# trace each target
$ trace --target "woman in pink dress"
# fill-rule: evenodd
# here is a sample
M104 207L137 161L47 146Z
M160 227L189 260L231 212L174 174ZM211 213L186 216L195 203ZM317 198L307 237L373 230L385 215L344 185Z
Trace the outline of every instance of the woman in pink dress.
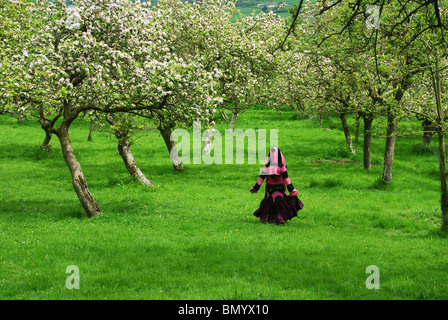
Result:
M260 176L257 182L249 191L256 194L267 176L265 196L261 202L259 207L253 214L259 218L261 222L266 223L283 224L297 215L297 212L303 208L303 204L297 196L298 192L293 186L287 172L287 169L283 155L277 147L272 147L268 156L266 165L262 169ZM286 188L289 192L289 195L286 194Z

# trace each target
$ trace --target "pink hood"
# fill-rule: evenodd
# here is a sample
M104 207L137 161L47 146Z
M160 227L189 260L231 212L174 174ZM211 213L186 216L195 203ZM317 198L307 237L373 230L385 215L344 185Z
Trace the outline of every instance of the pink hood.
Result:
M280 150L276 147L272 147L268 156L266 165L263 168L260 175L269 176L279 176L284 172L286 171L286 166L285 161L283 155Z

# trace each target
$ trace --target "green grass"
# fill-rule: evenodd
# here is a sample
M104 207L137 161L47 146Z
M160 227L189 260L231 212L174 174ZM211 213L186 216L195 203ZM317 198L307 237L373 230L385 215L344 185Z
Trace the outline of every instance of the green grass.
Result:
M279 145L286 158L289 174L305 206L298 216L283 226L261 224L252 214L263 197L263 192L254 195L248 191L258 177L259 165L185 165L186 173L174 173L162 137L156 133L137 141L133 148L137 163L157 188L148 190L132 182L118 154L116 143L108 134L95 132L93 142L87 142L89 122L76 120L70 131L75 151L79 158L91 191L104 214L94 219L87 219L72 188L69 171L63 160L57 138L52 138L53 149L49 155L38 150L45 134L36 122L20 123L6 116L0 117L0 230L0 299L448 299L448 288L445 284L448 265L447 240L440 230L440 210L437 157L419 147L420 137L397 138L392 186L385 187L377 182L380 177L384 139L375 135L372 146L374 164L370 172L362 170L362 145L356 145L357 156L348 154L338 119L324 119L324 129L320 129L317 120L299 120L292 111L271 111L260 108L242 114L237 122L237 129L279 129ZM80 268L80 290L69 290L65 288L66 267L74 264ZM366 267L374 264L380 268L380 290L366 290ZM323 160L352 160L344 165ZM218 129L224 129L228 124L218 121Z

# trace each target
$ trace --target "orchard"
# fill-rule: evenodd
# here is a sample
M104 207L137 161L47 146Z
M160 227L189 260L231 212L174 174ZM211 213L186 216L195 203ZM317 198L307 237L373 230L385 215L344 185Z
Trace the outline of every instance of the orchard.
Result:
M295 0L290 4L269 4L264 1L98 0L50 1L0 0L0 150L2 253L0 257L0 299L264 299L447 299L448 289L437 284L446 277L446 238L448 230L448 191L446 146L448 86L448 14L446 1L351 0L345 1ZM305 204L280 223L265 223L254 211L278 191L282 200L298 197ZM67 291L56 274L72 264L85 271L85 290ZM375 264L385 277L380 290L365 285L365 269ZM223 162L221 149L226 133L231 137L231 155L257 154L257 164L248 157L233 162L227 151ZM181 159L195 147L190 141L199 145L203 161L183 163ZM262 172L273 165L281 170L265 179ZM234 149L233 138L241 142L243 152ZM271 206L281 207L278 198ZM199 136L193 129L200 123ZM254 133L254 145L247 133ZM400 266L414 266L403 271Z

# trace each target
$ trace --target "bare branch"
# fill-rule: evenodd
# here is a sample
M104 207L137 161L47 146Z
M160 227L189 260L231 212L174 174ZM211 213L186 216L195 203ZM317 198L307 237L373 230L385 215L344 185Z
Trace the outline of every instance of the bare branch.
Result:
M304 0L301 0L297 8L291 25L285 37L279 46L275 51L279 49L283 49L283 45L284 45L287 39L294 28L295 26L295 24L300 13Z

